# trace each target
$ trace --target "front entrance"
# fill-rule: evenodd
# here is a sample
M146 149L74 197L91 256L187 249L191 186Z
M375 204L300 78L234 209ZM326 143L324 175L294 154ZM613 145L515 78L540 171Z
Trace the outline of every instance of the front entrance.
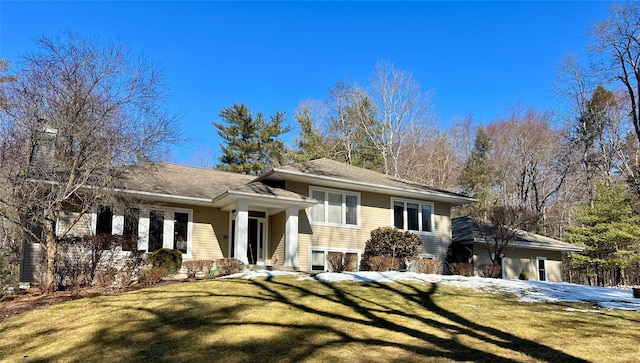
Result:
M262 265L265 264L266 234L266 218L256 217L250 217L248 219L248 227L247 259L248 263L253 265L258 264ZM235 220L231 220L231 256L238 257L235 253Z

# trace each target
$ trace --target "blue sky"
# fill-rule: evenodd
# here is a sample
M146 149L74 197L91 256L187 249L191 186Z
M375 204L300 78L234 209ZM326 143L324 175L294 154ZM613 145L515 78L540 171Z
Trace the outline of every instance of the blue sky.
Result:
M453 117L473 114L477 123L488 123L518 104L543 110L555 110L559 101L553 98L552 83L564 52L583 54L590 25L607 17L608 2L224 2L202 1L187 2L113 1L18 2L2 0L0 4L0 56L13 61L33 47L33 36L68 30L88 35L120 39L129 43L134 52L145 54L164 69L170 89L170 108L180 113L185 135L194 141L173 151L172 161L188 163L197 148L209 147L218 155L220 139L210 121L218 121L219 110L236 102L244 102L254 111L272 114L277 110L286 111L288 121L294 125L293 114L299 102L308 98L323 99L334 83L346 79L367 85L377 61L392 61L399 68L411 72L423 89L433 92L432 100L443 128Z

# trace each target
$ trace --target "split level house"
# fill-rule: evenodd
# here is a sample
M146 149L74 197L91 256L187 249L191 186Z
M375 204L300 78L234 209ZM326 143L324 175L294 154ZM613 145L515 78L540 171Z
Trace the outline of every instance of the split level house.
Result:
M74 225L72 234L79 235L107 233L139 235L138 249L151 252L161 248L179 249L185 260L212 260L233 256L248 265L264 266L268 268L287 268L304 271L325 271L329 269L327 258L329 252L353 253L359 261L372 230L382 226L392 226L413 232L423 240L423 256L443 260L452 241L451 208L476 201L467 196L392 177L373 171L327 159L320 159L271 169L258 177L166 163L156 163L132 168L125 175L126 193L145 201L134 207L114 205L98 205ZM32 281L35 270L34 257L40 248L37 244L25 242L21 280Z

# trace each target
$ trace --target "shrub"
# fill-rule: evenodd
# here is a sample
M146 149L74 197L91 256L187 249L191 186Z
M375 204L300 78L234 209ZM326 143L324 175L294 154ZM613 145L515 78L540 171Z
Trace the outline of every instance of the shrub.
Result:
M148 254L148 259L152 267L158 267L165 268L169 274L174 274L178 272L182 265L182 252L179 250L174 250L166 248L163 248Z
M387 256L398 260L397 265L393 264L392 268L405 269L407 260L412 259L421 251L423 243L419 237L408 231L401 231L395 228L387 227L380 227L372 231L370 239L367 240L364 253L362 257L361 268L364 270L372 270L370 259L376 256Z
M448 263L447 265L449 270L451 274L456 275L469 276L473 276L474 272L473 271L473 265L469 263L457 262L459 263Z
M156 284L162 281L162 279L168 276L170 272L166 268L162 267L151 267L151 268L144 270L140 273L139 280L138 280L140 284L149 285Z
M205 274L205 278L207 275L208 277L210 272L216 265L215 261L211 260L192 260L188 261L184 261L183 266L187 269L189 278L194 278L199 271Z
M527 273L523 270L521 270L521 271L518 278L521 280L527 280L529 279Z
M355 271L357 270L357 254L355 253L329 252L327 258L329 264L330 270L334 272Z
M414 261L414 265L417 273L421 273L430 274L443 274L443 261L439 260L427 258L417 258Z
M478 267L478 273L480 277L489 278L500 278L501 276L501 267L500 265L492 264L483 264Z
M235 258L225 258L216 260L216 264L220 275L223 276L229 275L241 272L244 268L244 264L239 260Z
M371 271L385 272L392 270L398 270L399 260L400 259L389 256L373 256L369 258L368 265Z
M58 289L71 289L76 290L86 286L97 284L101 286L111 286L116 280L125 285L131 282L141 262L140 255L137 249L137 236L105 235L96 235L98 236L72 237L63 238L59 240L55 263L55 278ZM120 252L129 248L132 252L125 256Z

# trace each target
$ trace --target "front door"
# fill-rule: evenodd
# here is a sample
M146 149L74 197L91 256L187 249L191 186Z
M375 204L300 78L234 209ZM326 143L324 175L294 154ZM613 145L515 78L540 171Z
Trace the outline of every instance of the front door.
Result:
M265 256L266 242L265 233L266 219L264 218L248 217L248 227L247 260L249 264L265 264ZM235 220L231 220L231 256L235 256Z
M247 257L249 264L264 264L265 232L265 220L262 218L254 218L250 217L248 221L249 225L248 236Z

